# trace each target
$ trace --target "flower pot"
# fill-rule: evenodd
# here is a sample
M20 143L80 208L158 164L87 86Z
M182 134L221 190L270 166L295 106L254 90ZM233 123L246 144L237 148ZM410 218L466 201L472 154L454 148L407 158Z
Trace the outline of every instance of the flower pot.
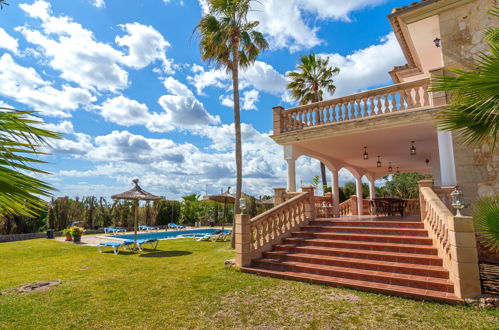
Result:
M81 242L81 236L74 236L73 239L74 243L78 243Z
M66 239L64 240L68 241L72 241L73 239L74 238L70 235L66 235Z

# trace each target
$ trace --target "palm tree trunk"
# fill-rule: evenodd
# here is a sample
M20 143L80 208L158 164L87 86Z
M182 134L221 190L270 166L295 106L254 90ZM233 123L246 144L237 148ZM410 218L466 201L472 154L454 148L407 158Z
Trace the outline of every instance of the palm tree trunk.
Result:
M240 212L240 208L239 199L241 198L242 182L242 156L241 133L240 107L239 90L238 77L239 55L239 38L236 36L233 43L233 60L232 67L233 89L234 109L235 143L236 172L236 192L234 210L234 215L239 214ZM231 247L235 249L235 218L233 223L231 243Z
M325 195L327 188L327 181L325 165L321 162L320 163L320 167L322 183L323 191L323 195ZM314 85L314 102L316 103L320 101L320 99L318 87L317 85ZM318 110L316 113L316 116L318 120L320 119L319 112Z

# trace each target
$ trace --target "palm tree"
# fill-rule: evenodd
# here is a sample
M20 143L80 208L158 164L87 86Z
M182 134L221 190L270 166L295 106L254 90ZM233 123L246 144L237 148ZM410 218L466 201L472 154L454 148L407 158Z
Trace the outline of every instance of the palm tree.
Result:
M8 5L10 4L8 3L4 0L0 0L0 9L3 9L3 6Z
M312 53L311 54L302 56L297 67L298 71L289 72L287 76L291 81L286 87L291 90L293 98L298 101L303 105L311 103L315 103L323 100L324 89L330 94L334 94L336 87L332 78L339 73L340 69L336 67L329 66L329 58L321 58ZM325 166L321 161L320 165L323 188L324 194L327 189L327 183Z
M490 52L479 54L472 71L466 71L454 68L448 69L450 75L444 75L434 76L431 91L443 91L450 92L451 97L450 102L440 114L439 123L443 129L456 131L467 144L480 144L492 137L492 146L496 145L497 136L499 132L499 27L495 27L487 32L485 37L490 48ZM489 12L494 16L499 17L499 7L495 7Z
M34 113L33 111L19 111L7 108L0 108L0 215L23 215L28 216L32 215L44 205L39 196L49 197L52 188L41 180L29 175L29 173L38 174L49 174L36 168L31 163L41 164L46 162L33 158L34 155L41 155L40 146L46 144L45 138L60 138L60 134L36 127L42 122L32 117Z
M487 247L494 251L499 251L499 195L492 197L485 197L477 200L474 206L473 218L477 228L477 233L479 238L485 245Z
M195 29L200 39L200 46L202 59L225 69L232 74L233 88L234 112L235 136L236 182L235 214L240 213L239 201L241 197L242 183L242 157L241 134L239 83L239 67L246 68L253 64L261 52L268 48L268 44L262 33L254 30L258 25L259 21L248 21L247 17L252 0L208 0L208 13L203 16ZM234 238L231 243L234 245Z

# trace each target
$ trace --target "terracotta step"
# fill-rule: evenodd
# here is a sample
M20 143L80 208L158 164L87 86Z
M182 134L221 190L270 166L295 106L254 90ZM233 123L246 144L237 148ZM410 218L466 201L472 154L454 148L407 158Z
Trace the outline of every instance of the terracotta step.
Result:
M416 299L444 302L453 304L462 303L464 302L452 293L408 287L392 284L386 284L374 282L350 279L338 277L328 276L292 271L279 271L253 267L243 267L240 269L244 272L285 279L309 282L337 287L346 287L360 290L392 295Z
M307 232L323 232L346 233L357 233L375 235L391 235L426 237L428 237L428 233L426 229L404 228L389 228L365 227L358 227L354 226L352 227L340 225L335 226L305 226L301 227L301 230Z
M437 255L438 251L431 245L403 244L376 242L367 242L343 240L332 240L316 238L310 238L290 237L283 240L284 243L289 244L326 247L355 249L377 251L384 251L406 253L424 254Z
M443 263L441 258L436 255L426 254L405 253L385 251L379 251L356 249L343 248L335 247L335 248L316 246L299 246L292 244L282 244L274 246L274 251L283 251L295 253L302 253L319 255L344 257L374 260L378 260L402 263L408 263L421 265L442 266Z
M454 293L453 284L447 279L436 278L432 277L403 274L387 272L383 272L370 270L313 264L294 261L288 261L269 259L254 259L252 264L256 267L282 271L298 272L303 273L344 278L372 282L431 290Z
M409 236L381 235L349 233L338 233L316 232L305 232L293 232L291 237L310 238L316 238L334 240L359 241L370 242L395 243L404 244L432 245L432 239L427 237Z
M449 279L449 272L440 266L434 266L408 263L406 262L402 263L390 261L373 260L362 258L355 258L335 256L330 256L302 253L290 253L286 251L274 251L270 252L266 252L262 255L267 259L274 259L288 261L293 261L349 268L354 268L384 272L397 273L413 275Z
M417 222L409 221L405 222L401 221L358 221L336 220L314 220L309 222L309 225L314 226L337 226L362 227L393 228L414 228L423 229L425 225L421 222Z

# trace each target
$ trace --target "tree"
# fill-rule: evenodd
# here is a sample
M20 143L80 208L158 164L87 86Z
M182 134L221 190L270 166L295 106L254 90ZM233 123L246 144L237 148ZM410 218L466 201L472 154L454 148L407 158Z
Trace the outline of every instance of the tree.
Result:
M427 175L416 173L402 173L400 174L395 174L390 177L385 175L384 179L388 181L386 181L385 189L385 193L392 197L411 199L419 198L419 190L418 181L426 179L430 179L433 177L431 175Z
M30 164L41 164L45 162L33 156L45 154L39 149L46 144L46 138L60 138L59 134L37 127L44 122L33 117L34 111L21 111L5 108L0 108L0 216L9 214L29 216L34 215L41 210L44 204L40 196L49 197L53 187L29 174L40 176L48 173L37 168Z
M208 0L208 13L203 15L195 29L200 39L200 46L202 59L225 69L232 74L234 110L235 142L236 174L236 185L235 214L240 213L239 202L242 190L242 154L239 85L239 67L246 68L254 63L260 53L268 48L268 44L263 35L254 29L259 25L259 21L248 21L247 17L252 0ZM234 248L235 226L234 224L231 244Z
M453 75L442 75L434 76L431 91L443 91L450 92L451 96L450 102L440 114L439 123L443 129L456 131L467 144L482 144L487 138L492 137L492 145L495 146L499 129L499 27L495 27L486 33L485 37L491 52L479 54L473 70L467 71L454 68L447 69ZM490 12L494 17L499 17L499 7L494 7Z
M289 72L287 76L291 81L286 87L291 90L293 98L298 101L303 105L311 103L315 103L323 100L324 90L333 95L336 89L334 82L333 77L339 73L340 69L336 67L329 66L329 58L321 58L312 53L311 54L302 56L297 67L298 71ZM320 161L320 166L323 189L324 194L327 189L327 183L325 165ZM316 118L319 118L317 114L316 112Z
M3 9L3 6L8 5L10 4L8 3L4 0L0 0L0 9Z
M485 245L487 247L494 251L499 251L499 195L492 197L485 197L477 200L474 207L473 218L476 225L478 237Z

